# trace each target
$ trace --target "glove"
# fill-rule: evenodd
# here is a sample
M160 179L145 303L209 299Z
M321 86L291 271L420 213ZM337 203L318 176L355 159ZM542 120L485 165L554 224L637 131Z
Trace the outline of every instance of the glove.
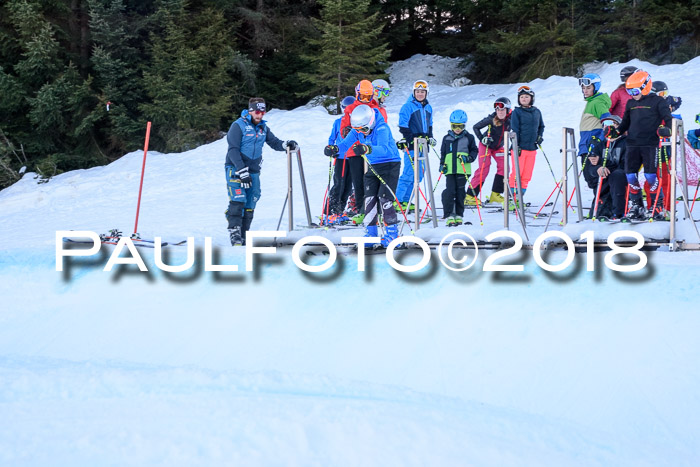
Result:
M245 189L251 188L252 184L252 179L250 176L248 167L246 166L239 170L234 173L238 176L241 186Z
M364 144L359 144L355 146L354 145L353 150L355 155L357 156L361 156L365 154L370 154L372 151L372 147Z
M397 148L400 150L404 150L408 148L408 145L405 139L402 139L397 142L396 143Z
M541 145L543 141L543 137L542 136L538 136L537 141L536 140L537 145Z
M329 157L337 157L339 153L339 147L335 145L327 145L324 149L324 155L325 155Z
M620 135L619 131L612 125L606 127L605 132L605 137L608 139L614 139L619 137Z
M443 163L444 164L441 164L439 169L440 171L440 173L445 174L447 171L447 165Z
M662 125L661 127L660 125L657 131L657 135L662 138L667 138L671 136L671 129L667 127Z
M488 146L493 142L493 138L492 138L489 136L485 136L481 141L484 146Z
M297 142L293 140L289 140L284 143L284 147L289 149L292 151L296 150L298 146Z
M437 142L435 138L429 137L428 139L427 137L428 143L431 147L435 147L437 144Z
M344 139L349 133L351 129L350 125L341 129L341 137Z
M667 104L671 107L671 112L675 112L681 105L683 100L679 97L671 96L667 96L666 99Z

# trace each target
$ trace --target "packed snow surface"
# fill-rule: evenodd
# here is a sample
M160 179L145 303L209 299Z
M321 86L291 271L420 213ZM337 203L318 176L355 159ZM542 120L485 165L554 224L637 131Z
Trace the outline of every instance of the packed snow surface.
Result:
M4 302L0 322L0 465L699 465L700 316L697 312L699 253L648 251L648 267L637 273L615 273L604 267L603 253L596 256L596 272L588 272L583 254L563 273L547 273L536 265L527 249L510 259L525 266L524 273L482 273L484 255L471 270L455 274L434 261L419 273L397 273L382 256L369 256L367 272L358 272L355 256L340 256L335 267L321 274L304 273L293 264L289 247L264 258L254 272L246 272L244 252L229 247L223 212L227 205L223 165L227 147L224 139L181 154L148 153L138 231L146 238L161 236L167 241L194 237L199 249L210 236L218 252L218 264L239 265L239 272L204 272L200 249L195 267L183 273L163 273L154 266L154 250L140 249L149 273L125 265L103 273L110 249L105 246L103 257L70 259L64 272L55 271L56 230L133 231L143 152L134 152L107 166L62 174L42 185L30 175L0 193L0 292ZM504 95L514 101L518 84L449 86L460 75L457 60L418 56L392 66L388 119L398 139L398 113L415 78L428 78L438 140L446 133L453 109L466 109L471 124L489 114L494 98ZM304 107L291 111L272 110L266 118L277 137L300 142L313 216L319 214L328 181L329 160L322 155L334 119L321 108ZM574 77L553 77L532 82L546 126L544 148L556 174L560 177L562 126L577 129L584 102ZM680 111L689 129L700 106L691 77L700 75L700 57L684 64L659 67L638 61L597 66L607 93L619 84L619 69L628 64L644 67L685 100ZM287 191L285 155L265 148L261 198L252 227L256 230L275 230ZM554 188L553 176L540 152L527 198L540 205ZM483 227L475 211L467 211L463 230L480 239L503 228L503 214L483 212ZM668 224L605 226L609 231L632 228L648 238L668 238ZM596 239L609 233L570 212L566 231L573 237L598 228ZM306 224L299 181L295 174L295 223ZM679 239L700 242L690 221L679 221ZM166 262L180 265L186 260L186 247L171 247ZM453 230L423 226L417 235L436 240ZM531 240L544 231L546 221L528 219ZM547 258L552 265L564 260L565 251L554 251ZM549 230L560 230L561 213L553 217ZM583 205L589 206L593 194L584 186ZM327 257L308 256L309 264L322 263ZM433 181L437 180L437 161L432 155ZM510 229L522 233L514 216ZM489 192L495 166L484 188Z

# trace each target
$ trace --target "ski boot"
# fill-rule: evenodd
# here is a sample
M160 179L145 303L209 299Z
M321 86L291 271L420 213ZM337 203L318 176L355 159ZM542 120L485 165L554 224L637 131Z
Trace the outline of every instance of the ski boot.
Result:
M362 236L364 237L381 237L379 234L377 225L370 225L365 227L365 235ZM368 243L364 245L366 249L372 249L380 247L381 243Z
M454 218L456 227L457 226L462 225L463 221L462 217L460 216L455 216Z
M352 220L353 224L357 225L361 225L363 222L365 215L366 214L358 214L354 216L353 216L351 220Z
M474 196L468 194L465 196L464 205L467 206L475 206L480 205L478 198Z
M451 216L446 219L446 226L449 227L454 227L458 225L455 216Z
M395 239L398 238L398 224L393 224L385 226L385 235L382 237L381 244L382 247L387 248L390 243ZM396 247L400 249L400 246Z
M670 214L662 207L664 206L657 206L652 215L653 220L656 221L669 221L670 219Z
M494 192L492 192L489 198L488 202L491 204L496 204L503 205L504 199L504 198L501 194Z
M647 218L646 214L646 210L643 203L642 199L634 199L630 201L630 205L626 219L628 220L637 221L644 220Z
M232 228L228 229L229 234L232 247L233 246L240 246L244 245L244 241L242 237L241 231L241 227L237 226Z

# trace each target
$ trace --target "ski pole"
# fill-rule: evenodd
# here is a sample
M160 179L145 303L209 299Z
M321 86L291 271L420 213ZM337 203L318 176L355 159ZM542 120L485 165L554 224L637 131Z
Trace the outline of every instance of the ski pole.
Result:
M595 199L594 204L594 210L592 216L592 220L595 221L596 219L602 184L603 176L599 176L597 190ZM604 156L603 161L602 168L606 167L607 160L609 153L610 142L611 142L610 138L606 138L606 147Z
M478 215L480 220L480 225L483 226L483 221L480 209L480 202L478 202L476 203ZM458 156L458 158L463 168L466 177L467 171L464 162L461 158L461 157Z
M143 183L145 171L146 158L149 144L150 133L151 129L151 122L148 120L147 125L144 149L143 161L141 175L136 214L134 230L134 235L136 235L138 231L138 224Z
M382 177L377 173L373 166L369 161L366 155L362 154L361 156L364 160L369 168L377 178L389 191L394 198L405 221L410 224L398 199L395 193ZM412 228L410 233L414 234L414 230Z
M330 188L333 171L337 158L333 158L329 163L329 178L327 187L326 191L324 195L323 207L322 216L322 220L321 225L325 225L327 218L326 216L329 215L330 208L329 203L330 205L330 199L326 199Z
M660 173L661 169L661 156L662 138L659 138L659 145L657 149L657 163L658 165L657 169L656 194L654 204L652 210L651 216L649 222L652 222L654 218L656 208L661 190L662 190L661 185Z
M629 200L630 186L628 182L626 193L625 209L623 218L624 217L627 217L629 210L628 211L629 205Z
M700 177L697 182L696 189L695 193L693 197L693 201L692 205L690 209L690 213L692 214L692 212L695 202L697 198L698 190L699 187L700 189Z

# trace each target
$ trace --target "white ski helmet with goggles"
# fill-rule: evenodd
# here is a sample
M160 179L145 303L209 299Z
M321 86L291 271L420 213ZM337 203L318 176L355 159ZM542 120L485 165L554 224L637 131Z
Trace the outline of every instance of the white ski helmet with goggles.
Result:
M374 127L376 122L374 109L367 105L361 104L354 108L350 116L351 124L352 128L367 134Z

